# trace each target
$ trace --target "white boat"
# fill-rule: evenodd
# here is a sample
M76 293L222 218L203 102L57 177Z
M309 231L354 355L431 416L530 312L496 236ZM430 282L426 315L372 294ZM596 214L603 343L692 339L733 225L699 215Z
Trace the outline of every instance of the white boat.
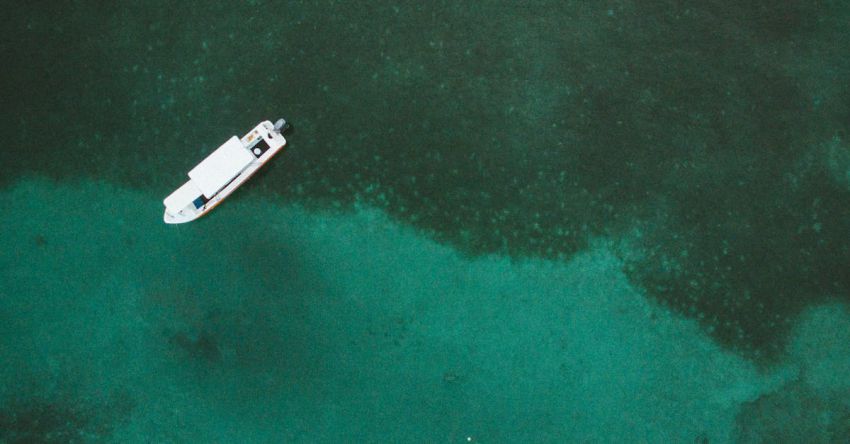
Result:
M192 221L209 212L231 194L287 144L283 134L289 127L284 119L279 119L274 125L269 121L263 121L241 138L234 136L214 151L188 173L189 180L164 199L165 210L164 221L169 224L178 224Z

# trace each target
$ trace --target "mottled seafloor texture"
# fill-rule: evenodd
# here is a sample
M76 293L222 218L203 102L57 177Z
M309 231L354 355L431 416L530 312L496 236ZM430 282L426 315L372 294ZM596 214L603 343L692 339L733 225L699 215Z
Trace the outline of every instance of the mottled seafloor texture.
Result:
M3 2L0 51L0 442L848 442L850 434L850 4L840 1L667 1L391 2L317 1L257 2ZM161 200L184 180L187 170L232 135L282 115L295 124L287 150L214 212L191 225L163 225Z

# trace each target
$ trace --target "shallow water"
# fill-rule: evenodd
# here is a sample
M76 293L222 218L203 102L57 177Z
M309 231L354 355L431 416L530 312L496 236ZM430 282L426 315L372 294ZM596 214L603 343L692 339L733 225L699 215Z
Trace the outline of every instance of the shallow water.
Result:
M850 9L837 2L742 6L732 2L611 2L604 4L537 2L521 7L499 2L359 5L333 2L254 3L228 6L14 5L0 48L4 58L0 212L0 441L225 442L687 442L842 441L850 438L850 351L850 292L850 145L847 140L850 67L844 46ZM296 125L285 151L209 216L188 225L164 226L161 203L193 165L230 136L283 115Z

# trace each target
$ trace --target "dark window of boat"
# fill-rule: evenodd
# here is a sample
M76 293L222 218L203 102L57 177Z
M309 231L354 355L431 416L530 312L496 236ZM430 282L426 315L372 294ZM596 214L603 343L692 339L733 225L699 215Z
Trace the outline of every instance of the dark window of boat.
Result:
M203 195L201 195L193 201L194 206L198 209L199 209L210 199L208 199Z
M251 152L258 158L270 148L270 147L263 138L259 138L257 143L251 148ZM259 154L258 154L253 150L257 149L258 147L260 150Z

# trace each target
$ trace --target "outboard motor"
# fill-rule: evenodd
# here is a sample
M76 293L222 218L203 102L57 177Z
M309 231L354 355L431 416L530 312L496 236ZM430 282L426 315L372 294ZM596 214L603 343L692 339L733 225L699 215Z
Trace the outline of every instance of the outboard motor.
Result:
M284 131L285 132L291 128L291 126L285 119L281 118L276 121L274 125L274 131L280 133L281 135Z

